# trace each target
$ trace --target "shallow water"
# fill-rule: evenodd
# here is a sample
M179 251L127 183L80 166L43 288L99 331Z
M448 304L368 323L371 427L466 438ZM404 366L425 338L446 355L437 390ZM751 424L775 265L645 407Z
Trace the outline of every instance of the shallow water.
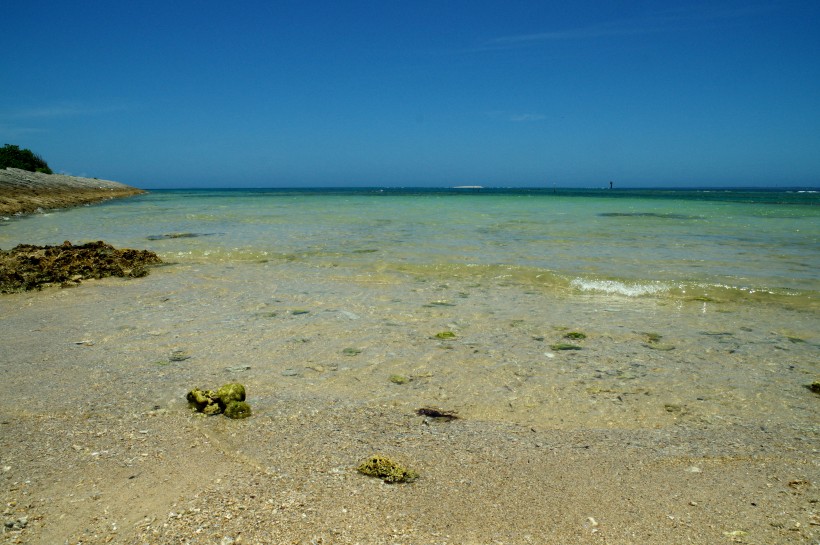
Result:
M501 191L487 192L371 190L325 191L158 191L142 197L6 222L0 232L0 249L23 242L45 244L103 239L118 246L142 247L156 251L166 260L189 262L297 261L312 265L355 267L367 272L398 271L422 275L491 276L506 275L540 288L639 295L706 296L732 299L764 294L792 305L816 305L820 284L817 271L820 267L820 194L808 192L600 191L573 192Z
M138 280L109 279L72 289L4 296L2 325L17 328L21 345L7 352L31 360L31 341L14 316L21 310L40 313L38 332L74 351L78 340L92 340L85 353L100 360L108 380L132 380L135 368L151 379L151 389L134 394L182 408L185 390L238 379L247 384L259 415L272 414L284 391L290 400L319 398L344 404L393 407L410 412L423 405L455 410L465 418L518 423L543 428L779 427L801 436L816 428L813 395L803 386L817 379L820 344L817 309L820 215L812 197L802 203L771 204L779 196L755 193L751 203L736 195L730 200L601 195L400 193L271 191L267 192L156 192L144 197L10 221L0 228L0 247L103 239L115 245L153 249L169 264ZM183 351L190 358L175 362L173 351ZM560 343L574 344L577 349L560 350ZM576 331L586 338L567 338Z

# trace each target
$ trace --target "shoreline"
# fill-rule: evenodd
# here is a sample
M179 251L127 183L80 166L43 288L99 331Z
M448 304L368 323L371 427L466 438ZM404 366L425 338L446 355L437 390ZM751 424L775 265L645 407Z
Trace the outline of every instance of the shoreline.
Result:
M79 206L116 198L122 198L146 193L146 191L117 182L56 174L51 175L11 168L0 170L0 215L17 216L34 213L39 210L63 208Z

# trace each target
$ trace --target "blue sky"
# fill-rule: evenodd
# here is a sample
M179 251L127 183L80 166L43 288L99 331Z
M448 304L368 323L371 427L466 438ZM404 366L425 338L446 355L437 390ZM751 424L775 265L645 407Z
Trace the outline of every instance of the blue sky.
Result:
M616 187L667 186L820 186L820 2L814 1L545 2L483 1L346 2L342 1L190 1L76 2L27 0L4 7L0 63L0 142L28 147L45 158L55 171L111 179L142 187L449 186L453 185L599 187L614 179Z

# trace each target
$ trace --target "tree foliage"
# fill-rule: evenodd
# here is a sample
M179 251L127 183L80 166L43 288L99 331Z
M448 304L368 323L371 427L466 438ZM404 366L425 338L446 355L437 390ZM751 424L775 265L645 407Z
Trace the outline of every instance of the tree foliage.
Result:
M40 172L48 174L53 173L46 162L38 155L27 149L21 149L16 145L7 144L2 148L0 148L0 169L11 168L16 168L33 172Z

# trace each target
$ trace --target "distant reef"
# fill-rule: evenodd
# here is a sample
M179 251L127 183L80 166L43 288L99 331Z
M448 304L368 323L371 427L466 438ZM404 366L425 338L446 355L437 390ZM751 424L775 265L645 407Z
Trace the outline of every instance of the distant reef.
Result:
M142 190L116 182L95 179L28 171L15 168L0 169L0 216L5 216L29 214L41 210L78 206L110 199L127 197L146 193Z

